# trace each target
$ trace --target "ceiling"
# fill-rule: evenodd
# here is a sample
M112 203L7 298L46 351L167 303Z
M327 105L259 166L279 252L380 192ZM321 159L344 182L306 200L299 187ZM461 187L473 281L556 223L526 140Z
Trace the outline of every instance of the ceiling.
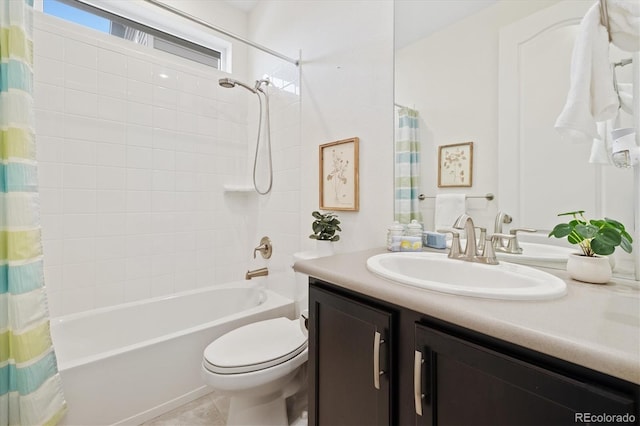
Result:
M395 50L404 47L459 20L471 15L497 2L496 0L394 0L395 23Z
M395 30L395 49L401 48L474 13L497 2L499 0L394 0ZM226 3L247 13L251 12L259 0L225 0ZM368 0L372 2L377 0Z

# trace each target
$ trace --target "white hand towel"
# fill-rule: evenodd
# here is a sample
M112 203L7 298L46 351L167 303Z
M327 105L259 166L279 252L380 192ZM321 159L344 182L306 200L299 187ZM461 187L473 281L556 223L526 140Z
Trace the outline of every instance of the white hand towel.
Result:
M435 201L435 211L434 222L435 230L442 229L450 229L453 225L458 217L466 212L466 194L437 194Z
M615 117L620 105L613 83L613 72L609 57L609 34L613 44L625 51L634 52L640 50L640 3L636 0L605 0L609 24L609 32L601 23L600 5L597 1L587 12L581 22L572 55L570 82L570 88L565 105L555 124L556 129L564 136L575 140L591 142L597 145L602 145L602 140L598 134L596 123L609 120ZM598 151L602 147L594 146L592 151Z
M564 136L574 140L591 142L595 139L600 139L596 125L596 121L604 121L614 117L618 109L618 99L613 86L613 75L608 56L609 48L608 32L600 23L600 10L597 2L586 13L580 24L572 55L570 82L570 87L566 103L555 124L556 129Z

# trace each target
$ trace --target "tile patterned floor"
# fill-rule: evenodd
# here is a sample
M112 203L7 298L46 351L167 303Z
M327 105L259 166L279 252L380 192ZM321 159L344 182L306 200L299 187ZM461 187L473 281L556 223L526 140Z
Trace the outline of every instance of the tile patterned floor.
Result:
M229 404L229 399L213 392L144 423L142 426L225 426Z
M229 398L213 392L144 423L143 426L225 426L228 413L229 403ZM294 419L290 426L307 426L307 419L306 415L307 403L307 396L305 391L292 397L287 400L287 410L290 419Z

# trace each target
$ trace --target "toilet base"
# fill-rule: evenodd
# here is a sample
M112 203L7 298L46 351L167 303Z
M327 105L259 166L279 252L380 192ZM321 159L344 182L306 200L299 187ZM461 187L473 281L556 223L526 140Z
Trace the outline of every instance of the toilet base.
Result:
M230 401L229 413L227 421L227 426L253 425L276 426L289 425L286 408L286 401L281 392L270 395L253 397L239 396L231 396Z
M293 372L282 378L277 391L264 395L260 389L254 389L243 392L235 392L230 395L230 402L227 426L253 425L268 426L285 426L289 424L286 401L289 397L298 392L302 386L306 386L306 362L298 370Z

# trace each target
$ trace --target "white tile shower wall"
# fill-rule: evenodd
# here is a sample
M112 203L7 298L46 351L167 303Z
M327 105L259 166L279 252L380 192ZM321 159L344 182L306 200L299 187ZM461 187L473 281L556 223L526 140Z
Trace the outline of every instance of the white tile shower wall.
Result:
M247 101L216 85L216 80L225 74L201 65L178 60L162 52L151 52L141 47L37 13L35 24L35 105L45 262L45 276L52 315L56 316L217 283L240 278L250 258L247 227L254 222L257 210L251 207L251 197L225 195L222 184L247 176ZM290 145L278 149L293 150Z
M300 176L300 96L282 90L269 88L270 103L271 141L273 165L273 186L270 194L258 197L255 208L259 211L254 229L248 235L253 235L256 244L263 235L270 236L276 249L268 263L262 262L268 265L272 272L289 272L293 254L301 249L301 238L298 225L300 216L300 192L302 184ZM255 114L250 113L249 137L249 150L254 151L257 123L257 110ZM266 188L266 177L258 173L258 183L260 188ZM255 266L260 266L259 258ZM254 152L249 154L253 158Z

